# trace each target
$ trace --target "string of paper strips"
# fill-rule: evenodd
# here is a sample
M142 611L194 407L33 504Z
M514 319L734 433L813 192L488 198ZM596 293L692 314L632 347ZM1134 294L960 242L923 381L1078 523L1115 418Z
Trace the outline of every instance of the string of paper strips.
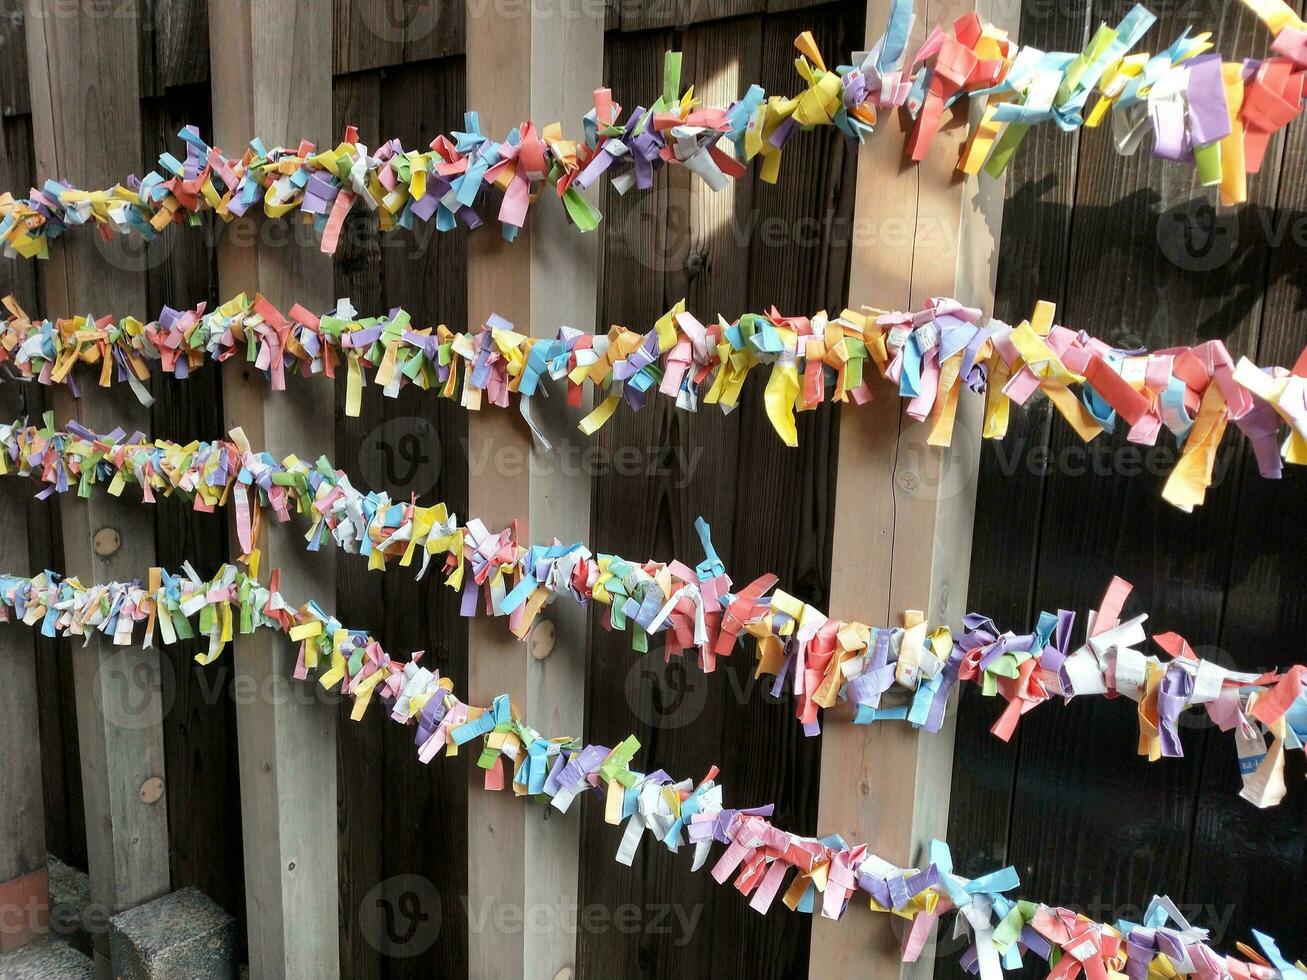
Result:
M1151 447L1167 429L1183 450L1162 491L1166 500L1187 511L1202 503L1213 478L1216 453L1230 420L1250 439L1262 477L1280 478L1283 462L1307 463L1307 348L1292 367L1259 367L1245 357L1235 361L1220 339L1155 351L1123 350L1075 329L1054 324L1054 305L1041 301L1029 320L1013 327L950 299L931 299L919 311L845 310L839 315L783 316L776 310L703 324L679 302L643 334L615 324L605 336L562 326L554 338L529 337L494 313L477 329L457 334L446 326L418 327L404 309L362 318L345 299L330 314L316 315L297 304L285 314L264 297L240 295L209 312L203 304L183 312L166 307L154 321L83 316L33 321L9 296L9 317L0 329L0 364L43 384L67 384L77 393L73 369L81 363L99 367L98 384L127 381L146 405L152 399L144 385L154 364L181 379L207 362L240 358L267 374L273 389L284 389L288 374L335 376L343 366L347 378L346 413L356 417L368 376L392 398L410 383L476 411L484 403L507 408L514 397L543 450L550 445L534 424L530 404L547 380L565 385L568 404L579 408L590 385L598 406L578 423L582 433L593 434L623 403L638 411L655 391L693 412L701 402L729 412L738 406L751 371L767 370L763 399L768 418L787 445L797 445L796 414L830 402L864 404L874 398L870 367L906 401L907 415L928 425L930 446L949 446L963 388L986 395L985 437L1005 436L1012 402L1023 406L1042 393L1086 442L1124 423L1130 441Z
M592 552L581 543L520 546L515 524L495 534L474 518L463 524L442 504L426 507L359 490L324 458L312 464L292 456L281 462L251 450L238 429L230 442L178 444L116 433L98 437L74 423L61 433L47 427L0 426L0 472L11 466L48 484L39 497L74 488L83 497L104 486L115 496L134 483L147 501L177 493L202 511L233 505L242 557L257 575L259 531L268 510L284 523L296 512L311 525L306 535L311 551L332 540L345 552L364 555L374 570L393 562L407 568L420 555L419 579L435 559L450 587L461 592L461 614L504 616L515 636L525 637L544 607L557 600L599 603L606 628L630 631L634 648L643 654L661 636L667 658L693 651L707 673L747 635L754 637L758 674L774 675L773 694L790 690L806 733L817 734L819 712L842 700L852 707L855 724L897 719L936 732L943 724L949 694L962 681L1008 702L991 731L1007 741L1022 715L1055 697L1123 696L1138 704L1139 753L1153 759L1181 756L1179 717L1188 709L1200 710L1236 739L1244 798L1261 807L1275 805L1285 796L1284 752L1302 748L1307 737L1307 668L1295 666L1283 673L1241 673L1198 658L1184 639L1171 632L1150 637L1166 658L1144 653L1146 614L1120 619L1131 586L1115 578L1098 610L1089 614L1084 642L1072 641L1073 612L1042 613L1034 630L1020 635L1001 630L988 616L969 614L958 637L944 626L931 630L921 612L906 612L903 627L883 628L838 620L776 588L778 576L767 574L737 590L714 548L706 522L696 522L706 558L693 568L682 562L641 562Z
M516 238L532 202L542 195L560 198L569 223L584 231L596 228L601 215L581 193L606 176L619 193L650 188L659 169L681 165L716 191L747 173L747 163L760 160L760 179L775 182L783 150L798 132L833 125L854 145L871 138L880 113L905 110L914 121L906 150L913 161L922 161L947 111L974 99L979 115L957 165L966 174L1002 174L1031 126L1051 122L1066 132L1097 125L1110 116L1113 144L1126 155L1148 142L1155 156L1195 167L1199 184L1218 187L1225 203L1246 201L1247 174L1260 171L1269 138L1301 113L1307 53L1307 26L1284 0L1245 0L1273 34L1271 57L1226 62L1212 50L1211 33L1183 34L1158 54L1131 53L1156 18L1138 4L1114 27L1102 23L1080 52L1047 52L1018 45L973 12L930 32L910 59L907 46L915 17L912 0L895 0L884 35L866 52L855 52L848 64L829 69L808 31L796 38L796 67L804 88L795 96L768 95L758 83L725 107L706 106L681 84L681 55L667 53L661 94L625 113L608 89L596 89L593 108L582 121L582 139L566 138L558 121L542 126L526 120L498 142L481 132L476 112L467 112L463 130L436 136L425 149L407 149L395 138L370 151L351 126L334 150L303 139L297 146L269 148L256 137L238 158L206 144L195 127L182 128L186 159L164 153L156 171L104 190L84 190L51 178L24 199L0 196L0 239L9 255L48 257L49 242L71 227L92 225L104 236L138 233L149 240L173 223L198 224L206 211L228 221L259 207L272 219L301 214L314 223L325 251L334 253L347 215L357 207L378 213L383 231L433 222L439 231L481 227L493 205L504 238Z
M646 833L674 853L687 843L693 846L693 871L708 863L714 844L724 845L709 873L721 885L730 880L758 912L766 914L779 894L790 909L839 920L854 899L910 922L899 953L904 962L916 962L939 918L955 911L956 933L970 939L960 964L985 980L997 980L1026 961L1047 961L1053 979L1162 976L1217 980L1307 980L1303 963L1289 963L1271 937L1253 931L1261 953L1240 943L1242 958L1219 954L1208 943L1208 931L1191 925L1168 898L1154 897L1141 922L1100 923L1074 911L1012 897L1020 879L1012 866L971 879L956 874L948 845L932 840L921 868L896 864L836 835L814 838L790 833L770 822L774 805L728 809L715 766L702 780L677 779L661 769L646 773L631 768L640 743L632 736L612 748L567 737L547 737L526 723L505 693L484 707L464 703L453 692L452 680L420 665L421 652L396 661L366 632L346 628L313 601L293 608L278 591L276 571L268 588L228 565L206 583L187 566L181 575L152 568L147 588L137 582L86 586L48 572L33 578L0 577L0 619L14 616L48 636L90 637L99 633L117 645L132 645L138 624L144 623L144 645L151 646L157 632L166 644L199 633L210 641L196 659L210 664L234 637L262 627L277 630L299 645L295 676L303 680L317 670L319 684L353 698L356 720L374 700L392 721L413 727L419 758L426 764L443 750L451 757L463 746L479 744L485 788L538 798L565 813L577 797L593 789L603 796L606 823L624 828L615 860L629 867Z

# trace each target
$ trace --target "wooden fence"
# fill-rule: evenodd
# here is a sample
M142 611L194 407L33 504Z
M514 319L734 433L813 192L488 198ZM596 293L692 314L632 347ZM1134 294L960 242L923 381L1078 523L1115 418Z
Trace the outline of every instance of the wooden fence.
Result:
M986 733L998 709L969 690L960 700L947 831L962 874L1014 863L1025 895L1117 916L1161 893L1203 907L1225 949L1255 926L1285 937L1307 935L1307 905L1288 899L1307 886L1302 756L1289 759L1290 795L1279 808L1259 812L1238 800L1233 744L1209 731L1186 731L1186 758L1151 765L1134 757L1134 712L1119 703L1090 700L1036 712L1007 746ZM1040 404L1014 416L1010 438L961 463L980 467L969 586L948 607L982 609L1020 630L1045 609L1090 607L1114 573L1135 582L1139 604L1212 655L1247 669L1302 658L1282 641L1307 629L1307 527L1289 511L1307 484L1295 467L1278 484L1259 479L1242 436L1227 440L1208 505L1188 516L1162 503L1158 475L1132 475L1124 436L1103 438L1103 463L1080 466L1073 435ZM1061 320L1121 343L1162 347L1216 336L1260 363L1291 361L1303 344L1307 129L1297 123L1273 144L1248 206L1218 220L1213 256L1187 168L1116 156L1105 134L1032 130L1008 176L995 315L1015 323L1041 298L1057 301ZM704 516L735 582L774 570L787 590L818 607L845 602L854 557L839 545L859 515L836 411L801 415L797 451L775 439L757 396L732 414L684 414L656 399L641 413L620 412L593 441L599 462L588 475L589 544L595 551L690 560L698 554L693 519ZM895 246L857 222L858 159L830 130L787 148L778 186L748 178L715 196L674 168L646 195L602 194L595 323L644 327L683 296L692 310L732 314L772 304L799 313L881 298L909 281L859 278ZM489 820L462 764L418 764L409 733L372 712L355 724L340 707L336 739L339 974L349 978L490 975L484 886L467 856ZM777 801L777 822L802 833L818 832L824 738L804 738L789 709L751 678L751 656L732 656L714 679L630 654L627 636L590 628L550 656L584 664L584 736L610 744L632 732L668 771L697 774L719 763L733 801ZM887 926L862 915L812 942L809 918L778 910L763 918L678 856L645 846L630 870L611 863L617 840L595 805L580 812L575 906L640 909L639 928L574 931L576 976L797 976L829 976L828 947ZM368 146L397 137L410 149L461 125L472 76L487 51L459 1L283 0L330 40L332 132L257 133L266 138L312 136L324 143L353 123ZM683 77L706 97L732 97L756 79L770 91L794 88L792 39L807 27L832 62L865 45L868 17L864 2L670 1L609 4L602 45L603 82L625 101L658 90L665 49L683 52ZM246 905L250 812L239 763L234 659L195 669L193 643L164 649L159 669L167 792L167 876L172 889L192 883L237 916L242 945L265 918ZM215 16L286 17L271 0L208 6L198 0L127 2L139 63L139 86L108 92L89 74L60 81L71 141L93 113L137 120L140 173L188 122L212 133L241 70L241 37L211 45ZM280 432L276 445L310 451L334 435L334 459L357 484L444 501L459 515L485 516L500 505L467 412L410 387L392 400L367 387L360 418L344 418L340 388L334 433ZM352 215L334 266L334 291L366 313L401 305L422 322L461 325L486 314L465 232L377 235L375 217ZM475 674L477 657L452 591L343 557L336 565L336 615L461 680ZM75 653L62 641L35 640L46 847L71 865L87 868L90 793L73 695ZM32 22L12 0L0 20L0 186L17 192L55 175L37 166L54 64L30 63ZM101 309L118 315L224 299L239 288L211 226L126 252L113 276L145 309ZM149 521L129 554L211 575L230 555L224 520L163 499L142 518L138 502L111 503L104 522ZM156 379L148 430L165 439L216 438L250 406L215 371L179 383ZM440 922L429 943L388 956L369 923L387 883L411 874ZM1007 9L1023 44L1077 50L1099 21L1119 18L1121 4L1070 2ZM1242 5L1161 4L1153 38L1213 27L1227 56L1262 53L1266 38ZM65 534L75 502L26 504L29 567L91 571L88 545ZM45 269L5 260L0 281L32 313L67 315ZM683 937L649 927L660 907L694 922ZM332 923L305 919L297 943L331 943ZM938 520L943 505L899 483L906 504ZM28 386L22 409L35 416L52 400ZM262 289L290 289L302 282L257 272ZM83 170L58 175L90 183L124 176ZM640 449L639 466L616 466L620 447ZM872 806L892 792L876 782L864 790ZM944 827L943 811L904 819ZM118 35L88 31L89 48ZM950 556L965 583L965 554ZM948 16L933 2L923 20ZM897 973L882 955L876 975Z

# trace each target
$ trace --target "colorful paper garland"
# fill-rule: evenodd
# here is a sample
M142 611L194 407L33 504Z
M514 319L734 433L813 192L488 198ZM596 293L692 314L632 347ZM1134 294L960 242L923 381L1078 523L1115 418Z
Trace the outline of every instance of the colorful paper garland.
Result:
M1017 885L1015 874L1010 868L977 881L969 881L951 874L947 848L936 842L931 851L932 863L926 872L905 871L899 876L899 870L874 857L865 857L865 845L849 848L836 838L821 842L786 834L773 827L763 817L763 810L770 812L770 808L750 811L727 811L711 809L710 795L716 787L710 778L692 790L692 783L673 784L669 777L660 772L647 777L630 771L628 763L620 759L630 741L612 752L605 751L604 759L597 768L600 779L607 779L609 790L609 809L613 809L613 797L617 796L620 815L629 821L623 843L624 848L634 828L636 843L653 818L661 817L672 821L671 829L661 837L665 841L684 824L685 803L698 799L701 806L691 815L690 839L699 844L708 844L713 837L729 845L727 851L718 862L713 872L718 881L723 881L738 867L742 867L736 886L744 893L755 891L755 907L761 902L763 912L770 903L789 868L798 867L801 874L795 885L803 884L795 903L801 907L806 900L810 908L816 891L823 891L823 914L836 918L841 915L852 893L860 888L872 894L872 906L882 911L892 910L902 914L904 909L911 910L914 927L908 941L909 946L920 932L917 927L922 920L927 922L926 932L936 916L952 907L964 913L965 920L970 923L975 940L967 955L983 976L993 976L993 971L1000 968L1000 956L1010 959L1007 955L1015 951L1018 966L1021 952L1027 948L1044 949L1052 963L1059 949L1066 954L1057 959L1054 974L1071 978L1083 967L1090 976L1106 976L1105 970L1122 970L1134 976L1149 971L1157 956L1172 956L1171 971L1180 975L1243 976L1269 977L1274 976L1303 976L1303 965L1291 966L1283 959L1269 938L1256 934L1264 950L1273 959L1274 967L1220 958L1201 941L1207 934L1190 926L1166 900L1157 900L1151 905L1144 924L1121 923L1115 931L1111 927L1093 923L1065 909L1050 909L1045 906L1022 908L1030 903L1015 903L1001 894ZM1191 153L1196 160L1201 180L1208 185L1220 183L1223 194L1241 195L1238 190L1231 191L1228 186L1233 183L1241 188L1244 169L1245 154L1251 155L1260 140L1262 146L1272 130L1285 124L1288 120L1278 118L1277 113L1269 112L1264 119L1257 115L1255 101L1249 101L1240 116L1239 123L1248 128L1237 136L1232 136L1238 105L1228 101L1233 88L1243 97L1245 83L1249 83L1249 92L1262 95L1268 106L1278 110L1278 115L1295 115L1301 108L1302 73L1298 68L1307 63L1302 57L1274 59L1239 70L1239 66L1221 65L1219 60L1195 57L1205 45L1201 40L1186 45L1183 37L1168 53L1171 63L1165 67L1172 73L1185 61L1184 73L1187 89L1175 88L1179 80L1171 73L1155 81L1152 87L1159 97L1149 99L1149 116L1156 134L1156 154L1180 159ZM982 32L978 20L958 23L955 38L946 38L937 30L927 42L914 65L928 58L925 70L918 74L914 88L919 97L924 93L924 102L914 107L918 125L910 144L913 159L921 159L944 107L949 101L977 83L999 83L1015 64L1007 58L1016 50L1007 45L1005 38L987 30ZM565 775L574 761L580 761L589 747L582 749L573 741L555 740L548 744L536 733L512 717L506 696L498 697L490 709L468 708L451 695L441 695L446 708L456 714L461 708L467 720L456 728L448 728L445 735L456 744L483 735L487 746L482 761L491 753L494 758L488 769L501 768L501 757L513 755L502 747L510 744L507 739L497 740L498 735L514 735L518 740L518 772L527 769L529 777L522 782L521 793L533 792L530 767L535 761L531 750L538 748L549 759L549 744L557 745L554 770L548 774L551 780L561 771ZM547 153L553 153L552 181L567 203L573 218L582 225L581 214L597 222L597 217L583 203L578 207L577 200L568 198L568 190L563 186L556 168L561 165L569 180L577 178L576 168L567 169L568 159L565 154L559 155L558 140L550 140L546 129L545 139L548 149L530 146L530 125L523 127L516 140L510 138L508 146L491 144L487 141L482 145L490 147L489 153L478 151L478 156L497 155L490 165L500 164L499 183L506 188L505 205L500 211L500 219L504 222L506 237L514 237L511 230L521 226L521 220L513 222L513 215L519 215L524 221L526 196L530 191L530 185L545 175L531 170L529 155L539 149L542 160ZM1026 104L1009 119L997 105L986 109L986 121L975 134L959 168L974 173L988 154L992 167L996 160L1000 171L1008 158L997 152L998 147L990 145L1000 133L994 122L1020 122L1003 132L1008 136L1023 131L1027 121L1042 121L1052 116L1041 109ZM361 664L352 677L342 670L342 690L349 686L349 693L359 699L359 707L364 709L371 694L382 681L402 678L404 683L387 691L395 696L390 703L412 690L409 669L415 667L416 659L408 664L393 663L370 641L362 646L369 658L382 657L381 661L373 660L368 664ZM25 211L23 202L17 202L3 210L7 217L0 229L0 237L4 237L11 246L15 240L26 242L31 240L27 233L37 226L37 217L45 217L38 227L49 229L49 219L53 217L54 202L47 200ZM1146 18L1151 22L1151 15L1140 16L1137 8L1135 24L1127 31L1125 22L1116 32L1108 32L1111 37L1100 34L1080 58L1090 64L1079 66L1082 71L1100 61L1105 61L1110 70L1125 79L1132 77L1128 72L1128 65L1105 57L1105 49L1115 52L1116 46L1125 43L1124 36L1143 32L1137 22ZM59 206L70 208L77 214L79 205L86 204L103 229L105 220L122 220L123 214L110 215L111 205L92 193L85 202L78 199L79 191L55 193ZM736 176L731 167L716 158L718 154L714 146L722 131L713 136L713 126L708 126L709 136L706 140L697 139L701 133L689 133L690 155L684 163L699 157L699 166L689 165L703 176L704 153L730 175ZM1289 51L1300 55L1307 50L1307 35L1303 34L1303 24L1294 17L1291 23L1281 15L1276 4L1263 3L1257 5L1265 9L1271 19L1280 19L1287 33ZM109 602L108 617L103 624L108 627L116 617L123 617L125 606L139 607L142 601L139 596L134 600L130 597L131 588L115 584L106 588L110 597L116 591L121 594ZM805 73L811 88L806 96L794 101L800 109L804 99L821 95L821 79L823 75L829 76L814 49L807 52L801 37L799 46L817 62L817 69L810 74ZM693 128L686 114L688 106L684 101L677 123L662 127L671 130L674 140L673 153L680 155L684 138L675 131L681 128ZM314 627L312 622L300 622L295 627L276 621L294 637L297 630L305 641L301 648L301 669L296 672L302 676L305 670L304 652ZM1288 692L1301 698L1301 668L1295 668L1299 676L1278 678L1275 691ZM5 593L5 603L17 606L16 595L22 587L19 581L5 577L0 583ZM103 614L103 595L99 600L85 602L85 624L94 625L97 609ZM896 886L901 879L919 887L907 895L907 902L901 908L897 903ZM216 588L214 583L204 584L192 579L191 583L203 587L205 605L198 612L202 623L209 608L207 604ZM1221 107L1230 117L1221 121L1219 112L1213 113L1212 103L1217 92L1223 92L1227 100ZM322 222L330 235L333 220L337 231L344 214L339 207L333 207L331 217ZM1007 638L988 634L988 640L981 642L991 653L994 645L1003 644L1005 653L1012 648L1006 646ZM991 48L1003 57L987 60L1003 62L999 67L985 66L985 59L977 57ZM78 631L75 624L79 614L75 595L72 604L68 606L66 597L61 600L66 609L71 610L73 633ZM275 617L277 597L274 586L263 612ZM436 689L430 687L431 677L424 678L421 690L429 699L439 687L439 677L435 675ZM39 597L39 583L45 576L30 580L29 598ZM864 871L869 866L890 869L890 877L885 877ZM368 667L379 663L380 667L373 673L380 674L379 680L368 683ZM147 213L146 193L143 189L138 210L140 217ZM793 120L805 124L800 112L793 112L791 116L782 117L793 127ZM1105 104L1115 101L1108 82L1103 90ZM1180 962L1194 967L1192 972L1175 966L1175 954L1181 952ZM757 119L760 128L769 117L771 108L771 103ZM415 201L424 197L410 183L408 192ZM336 666L334 658L339 656L342 642L333 644L333 672ZM894 663L880 665L902 669L903 657L901 653ZM887 97L873 103L883 106L900 104ZM1006 946L998 939L998 932L1006 926L1011 935L1005 934ZM157 604L166 604L160 587L153 600ZM1256 121L1267 123L1272 127L1260 132L1255 125ZM860 140L871 131L868 126L856 133ZM236 586L236 573L227 585L240 591L243 586ZM228 608L225 629L229 639L231 622ZM68 224L81 223L68 220L68 210L58 218ZM211 633L211 639L222 631L215 621ZM1301 433L1295 425L1295 433L1289 439L1301 441ZM1187 113L1176 128L1176 112ZM276 151L265 159L264 164L276 161ZM337 184L336 203L345 197ZM1128 80L1122 80L1118 95L1130 84ZM316 178L311 175L303 180L299 189ZM1232 159L1238 159L1237 167L1232 171L1228 162ZM127 624L127 642L131 641L131 620ZM909 86L904 82L903 94L910 99ZM557 796L542 786L541 791L557 800ZM121 629L114 629L115 641L120 641ZM283 207L288 203L282 199L271 207ZM396 718L402 721L414 720L417 715ZM674 850L680 835L667 845ZM331 632L337 638L343 631L338 627ZM287 207L288 211L304 202L296 201ZM1276 718L1284 729L1284 713ZM982 621L977 623L975 629L990 626ZM269 186L268 200L272 200L274 187ZM905 960L916 958L905 949ZM830 117L820 122L840 124ZM873 630L874 637L890 631ZM1122 650L1113 643L1118 660ZM1220 129L1222 121L1227 123L1225 131L1213 132ZM486 175L485 183L495 182L495 178ZM1166 922L1175 922L1175 928L1165 928ZM996 929L994 923L995 911L1000 919ZM723 814L727 814L725 828L721 827ZM982 92L972 91L972 94L989 94L993 89ZM518 790L519 783L515 773L514 790ZM824 891L818 881L818 877L826 882ZM174 220L173 212L168 210L168 221ZM1063 83L1073 76L1064 72ZM741 134L731 133L733 139L742 139ZM102 216L97 209L105 204L105 211ZM798 860L794 860L796 847L801 855ZM1026 100L1028 104L1033 91L1027 91ZM1247 168L1247 172L1255 172L1256 164ZM670 784L676 787L670 794L666 788ZM507 167L502 164L515 161L515 166ZM1181 649L1185 649L1183 641L1176 638ZM510 202L516 202L512 211L507 207ZM156 218L166 209L161 209L152 216ZM900 644L907 631L900 631ZM712 824L707 831L701 826L706 823ZM520 754L522 747L528 751L525 757ZM696 838L695 825L702 831ZM253 625L274 625L270 621ZM363 677L361 695L358 680ZM452 222L455 212L451 211L448 218ZM479 192L482 188L477 184L473 193ZM1110 403L1113 410L1120 409L1115 403ZM857 130L859 124L855 121L850 124ZM439 733L433 732L426 744ZM977 68L990 74L977 74ZM824 865L817 855L826 857ZM1206 101L1208 112L1201 111ZM1223 162L1220 150L1227 153ZM230 196L225 203L230 211ZM654 823L656 837L660 828ZM150 620L152 625L155 617L151 611ZM1045 113L1042 119L1034 119L1041 113ZM1168 131L1175 140L1167 140ZM75 589L80 585L74 581L71 585ZM1201 663L1195 670L1201 675ZM1016 94L1021 90L1015 87L1011 90ZM47 205L52 209L42 215ZM1018 84L1009 78L1008 85ZM242 615L242 632L246 631ZM1263 385L1264 390L1271 390L1271 386ZM152 600L146 598L144 602L147 606ZM360 648L356 646L352 649L358 654ZM466 168L459 173L466 173L472 168ZM1118 671L1120 666L1113 666L1112 671ZM448 193L458 196L452 188ZM799 619L798 626L802 631L802 623ZM52 584L51 594L57 590ZM853 106L855 117L858 106ZM127 225L135 224L128 218ZM534 740L523 736L534 735ZM918 941L924 942L924 933ZM488 772L487 783L492 781ZM1157 62L1156 57L1147 64ZM1290 448L1286 446L1286 459ZM190 602L194 606L195 594ZM1010 910L1003 915L1003 908ZM1003 966L1013 965L1004 961ZM1263 454L1259 451L1259 463ZM71 583L63 583L63 589ZM525 765L523 759L531 760ZM1238 201L1242 196L1233 196ZM646 797L651 798L646 806ZM228 572L226 568L220 577ZM1281 732L1280 741L1285 737ZM982 143L987 138L990 143ZM520 204L520 214L516 209Z
M450 586L461 593L461 615L506 616L512 633L523 639L544 607L560 597L602 604L605 628L631 631L633 649L645 654L651 638L663 633L667 658L695 649L704 672L715 671L717 657L729 656L746 633L756 639L757 675L774 675L772 694L779 697L788 685L806 734L817 735L819 712L842 700L853 706L855 725L898 719L932 732L941 729L950 692L958 682L973 682L1008 705L991 730L1006 742L1022 715L1055 696L1124 696L1138 704L1139 753L1152 759L1183 756L1178 724L1184 710L1201 706L1222 730L1234 732L1245 799L1260 807L1277 805L1284 797L1284 752L1303 748L1307 735L1307 666L1263 674L1239 673L1196 657L1184 638L1169 632L1151 638L1172 659L1144 655L1146 614L1120 621L1131 586L1115 578L1098 610L1090 612L1084 643L1072 643L1073 612L1041 613L1036 629L1024 636L1000 630L989 617L974 613L963 618L964 634L955 638L946 626L930 631L922 612L905 612L903 627L887 628L837 620L777 588L778 576L767 574L735 592L702 518L695 524L707 557L692 569L681 561L639 563L613 555L595 555L581 543L519 546L516 523L495 534L474 518L462 526L443 504L423 507L375 492L361 493L325 457L314 462L253 452L238 429L230 442L179 444L115 432L100 437L73 423L61 433L46 427L0 426L0 475L11 466L48 484L38 498L73 488L84 498L101 486L118 496L128 484L140 485L145 501L178 493L204 512L232 505L243 559L257 575L259 533L267 510L286 523L294 511L312 524L306 536L311 551L329 540L380 570L392 561L408 568L420 554L419 580L435 558Z
M867 52L855 52L851 64L828 70L810 32L796 38L796 68L806 87L796 97L768 96L759 84L725 107L703 107L691 88L680 94L680 53L667 53L661 96L625 117L608 89L596 89L593 109L583 120L584 140L565 139L559 122L539 129L527 120L498 143L481 133L476 112L465 113L466 131L437 136L425 152L407 150L394 138L372 155L351 126L334 151L304 140L297 147L269 149L256 137L240 159L228 158L187 125L179 134L187 146L185 163L165 152L158 171L106 190L86 191L52 179L26 199L0 196L0 238L8 255L48 257L48 243L69 228L93 223L103 235L139 233L148 240L172 223L198 224L207 210L229 221L259 205L271 219L299 212L314 222L325 252L334 252L347 214L357 206L379 213L383 231L432 221L440 232L484 223L477 206L493 185L501 193L497 214L505 238L516 238L531 204L548 186L563 203L568 221L584 231L597 227L601 214L580 194L606 174L619 192L652 187L654 174L665 165L683 165L715 191L744 175L749 161L761 159L760 179L775 182L783 149L797 131L833 125L855 145L868 140L879 113L905 108L915 121L906 151L914 162L924 158L947 109L966 98L985 106L957 165L960 173L1001 175L1030 127L1051 121L1065 131L1097 126L1110 114L1114 144L1120 153L1133 154L1151 131L1153 155L1195 166L1200 184L1218 187L1226 204L1246 201L1246 174L1259 172L1269 138L1301 112L1307 64L1307 26L1283 0L1245 0L1274 36L1272 58L1227 63L1210 51L1210 33L1183 35L1158 55L1129 54L1156 19L1137 4L1114 29L1103 23L1081 52L1047 52L1017 45L973 12L954 21L951 34L936 26L909 62L906 48L915 17L912 0L894 0L885 35ZM1092 110L1084 112L1091 93L1099 96ZM718 145L729 140L733 155Z
M1042 392L1085 442L1125 422L1132 443L1153 446L1165 427L1184 449L1163 490L1164 499L1186 511L1202 504L1212 480L1217 449L1231 419L1251 441L1262 477L1279 479L1283 462L1307 464L1307 347L1292 368L1259 368L1244 356L1236 364L1220 339L1153 352L1127 351L1054 322L1054 305L1040 301L1030 319L1013 327L950 299L932 299L919 311L844 310L840 315L783 316L776 310L703 325L678 302L644 335L615 324L605 336L562 326L555 338L527 337L494 313L476 330L457 334L445 326L418 328L400 307L385 316L360 318L348 300L339 300L335 312L317 316L296 303L285 315L264 297L240 295L208 313L204 304L182 312L166 307L155 321L83 317L32 321L11 296L4 301L10 315L0 330L0 363L44 384L67 384L78 394L72 369L80 363L99 365L99 385L125 379L146 405L153 401L144 386L154 362L180 379L210 360L220 362L240 356L269 376L273 390L284 389L288 372L333 377L343 364L347 375L346 413L357 417L368 367L389 398L410 382L476 411L484 402L507 408L513 394L543 449L550 447L532 420L531 402L545 378L566 382L568 404L581 407L589 384L603 397L577 427L588 436L598 430L622 403L639 410L654 390L693 412L701 400L729 412L738 406L745 380L755 367L771 365L763 397L768 417L787 445L797 445L795 414L828 402L864 404L873 399L869 365L896 387L910 417L929 424L928 445L949 446L961 389L986 393L984 436L997 439L1006 435L1011 402L1023 405ZM1281 423L1290 433L1280 446Z
M300 644L294 676L302 680L318 669L320 685L353 698L356 721L375 698L393 722L415 725L419 758L426 764L444 748L448 756L479 738L486 790L501 790L506 783L505 760L511 765L514 795L541 797L564 813L577 796L593 788L605 789L605 821L624 828L615 860L629 866L646 831L673 853L686 841L694 845L694 871L706 864L713 842L726 845L709 873L721 885L736 874L734 885L758 912L767 914L791 869L797 872L781 899L790 909L839 920L855 896L865 892L872 910L896 915L911 923L899 952L904 962L915 962L941 916L956 910L958 931L971 937L960 964L985 980L1000 980L1005 970L1019 968L1027 951L1048 962L1052 980L1142 978L1156 974L1212 980L1307 980L1307 967L1287 962L1272 937L1253 931L1264 956L1240 943L1245 959L1217 954L1207 943L1208 931L1192 927L1169 899L1154 897L1141 923L1102 924L1072 911L1008 897L1020 882L1012 866L970 880L954 873L948 845L932 840L925 869L896 865L834 834L817 839L786 832L769 821L775 806L726 809L715 766L702 781L678 780L661 770L646 774L630 768L639 745L633 735L612 749L566 737L547 738L520 718L507 694L498 695L487 709L467 704L454 695L452 681L419 665L420 651L407 662L396 661L365 631L348 630L313 601L293 609L278 592L276 571L268 589L228 564L206 583L188 567L181 576L152 568L148 590L133 582L91 586L47 572L29 579L0 575L0 622L11 614L48 636L110 636L115 645L131 645L136 624L145 622L144 646L152 646L156 626L165 643L192 636L192 618L210 645L196 660L209 665L235 636L266 626Z

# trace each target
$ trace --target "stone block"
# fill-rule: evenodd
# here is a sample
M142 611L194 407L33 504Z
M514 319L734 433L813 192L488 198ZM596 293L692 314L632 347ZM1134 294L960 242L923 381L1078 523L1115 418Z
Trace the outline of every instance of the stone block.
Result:
M87 920L87 911L91 903L89 879L87 874L67 865L53 855L48 855L50 903L49 927L53 937L90 956L92 952L91 932ZM102 911L99 919L100 927L104 928L106 917Z
M0 976L6 980L93 980L94 974L91 958L61 941L48 940L29 945L12 953L0 954Z
M234 980L237 974L235 923L233 917L197 889L188 887L113 916L110 920L110 950L116 980Z

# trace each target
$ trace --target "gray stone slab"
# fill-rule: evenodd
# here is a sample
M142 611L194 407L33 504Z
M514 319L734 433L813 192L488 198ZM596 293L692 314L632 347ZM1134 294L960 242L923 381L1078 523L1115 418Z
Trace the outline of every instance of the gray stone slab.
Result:
M51 905L50 912L50 929L53 937L66 943L89 956L92 952L91 925L87 921L87 911L91 904L89 878L87 874L67 865L53 855L48 855L49 884ZM102 913L98 918L99 928L105 928L107 916Z
M60 941L49 940L30 945L12 953L0 954L0 977L4 980L93 980L94 974L91 958Z
M113 916L110 921L110 948L116 980L233 980L237 975L235 923L233 917L197 889L186 888Z

